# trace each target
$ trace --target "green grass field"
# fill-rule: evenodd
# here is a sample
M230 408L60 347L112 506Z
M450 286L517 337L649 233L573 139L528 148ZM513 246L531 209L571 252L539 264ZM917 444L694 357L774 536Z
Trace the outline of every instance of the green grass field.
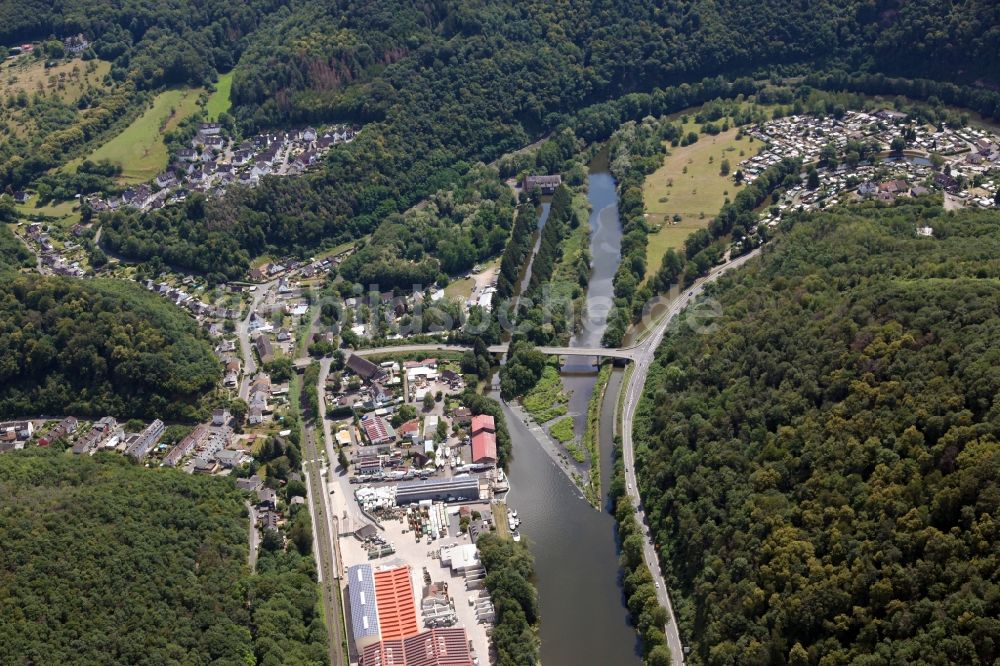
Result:
M705 227L722 206L727 196L732 199L740 189L733 181L731 175L720 175L720 165L725 158L730 164L730 174L736 171L740 161L757 154L764 146L759 142L751 142L749 137L736 138L739 129L732 128L716 136L700 135L697 142L685 147L667 148L671 151L660 168L646 178L643 189L647 218L651 231L648 242L646 280L658 270L663 255L668 248L682 248L685 240L693 231ZM682 126L683 132L698 131L700 125L690 122ZM680 216L680 222L673 221L675 214Z
M65 201L41 206L37 206L37 195L32 195L26 204L14 206L23 215L42 215L54 218L54 222L61 227L68 228L75 224L80 222L81 218L79 204L76 200Z
M217 120L220 114L228 112L231 106L231 92L233 77L233 71L220 75L216 84L216 91L212 93L207 102L206 109L208 120L213 121Z
M473 288L477 281L475 277L463 277L450 281L445 288L445 296L450 299L459 299L464 301L471 297ZM482 272L491 271L499 266L500 258L494 258L480 264Z
M173 89L156 95L152 106L118 135L95 150L87 158L95 162L104 159L121 165L123 170L121 180L127 183L138 183L152 179L167 166L169 156L163 140L163 134L176 126L180 121L196 112L200 89ZM66 166L73 167L74 162Z

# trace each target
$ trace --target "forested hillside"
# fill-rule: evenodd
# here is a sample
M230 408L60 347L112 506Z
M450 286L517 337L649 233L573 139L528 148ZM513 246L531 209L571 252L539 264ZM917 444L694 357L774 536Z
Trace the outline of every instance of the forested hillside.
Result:
M693 648L690 663L730 664L903 663L993 663L1000 655L1000 541L996 519L1000 504L1000 225L995 212L948 213L923 201L890 208L870 207L799 216L759 261L722 280L711 295L721 306L712 333L695 333L682 323L667 335L641 407L636 467L652 527L677 591L681 633ZM916 227L932 226L935 237L918 237Z
M247 569L247 521L241 495L229 481L168 471L153 472L133 466L120 456L72 457L38 448L0 456L0 588L0 653L4 664L62 664L67 665L208 664L238 666L255 663L306 666L326 664L323 624L319 617L312 560L294 553L262 553L258 575L250 576Z
M256 255L272 248L306 252L331 239L371 232L386 216L451 183L471 162L489 161L557 127L578 109L632 92L696 81L707 76L764 73L772 66L794 73L838 67L851 71L909 72L918 61L924 75L967 80L997 71L1000 36L994 3L978 0L958 7L942 0L913 3L821 2L677 0L673 2L588 3L576 0L558 5L540 1L435 2L415 5L394 0L301 2L273 13L249 39L233 78L233 113L245 128L340 120L365 124L354 144L335 148L320 171L302 179L266 179L262 187L237 192L206 208L205 220L155 214L156 223L118 222L108 240L114 249L140 259L165 248L185 266L206 272L233 272L247 268L240 251ZM225 252L203 255L192 238L205 238ZM929 38L913 39L923 29Z
M25 261L24 248L5 226L0 226L0 416L49 414L104 415L192 420L205 416L200 398L214 387L221 369L206 338L184 312L131 282L104 280L87 280L12 273L12 267ZM14 258L16 265L3 263Z
M283 6L290 4L287 0L249 0L235 4L224 0L183 0L167 3L150 3L134 0L11 0L0 4L0 44L11 46L29 40L66 37L82 33L91 43L90 54L114 62L112 76L118 80L131 79L142 88L187 83L197 85L213 81L218 72L228 71L236 62L247 37L257 28L261 21Z

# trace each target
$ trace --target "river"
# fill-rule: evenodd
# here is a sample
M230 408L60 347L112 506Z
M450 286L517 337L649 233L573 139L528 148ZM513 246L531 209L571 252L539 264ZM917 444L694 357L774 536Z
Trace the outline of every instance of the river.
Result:
M521 532L535 558L540 610L541 662L547 666L612 665L637 666L641 664L639 639L629 624L619 579L618 551L613 517L606 511L594 511L578 489L542 449L527 428L505 405L506 418L513 441L514 456L509 468L511 488L508 501L522 520ZM597 303L612 291L611 282L619 261L621 233L614 182L607 170L607 158L601 153L591 165L588 196L592 206L591 213L593 272L588 290L588 300ZM575 393L570 409L584 415L595 382L597 370L586 362L571 369L563 379ZM601 473L603 489L608 487L611 471L611 451L615 400L607 400L602 411L601 436ZM603 333L606 314L593 307L588 325L572 340L574 345L598 344ZM607 394L616 396L622 380L621 371L613 372ZM576 424L582 434L582 419Z
M608 157L606 147L595 156L590 165L588 180L588 200L592 211L589 217L591 265L592 270L587 290L586 307L580 329L570 340L569 347L600 347L602 337L606 328L608 311L614 302L613 279L621 259L622 230L619 217L616 185L608 169ZM585 427L587 407L596 383L597 372L594 358L569 357L561 372L564 386L571 395L568 408L574 419L574 428L578 441L582 439Z

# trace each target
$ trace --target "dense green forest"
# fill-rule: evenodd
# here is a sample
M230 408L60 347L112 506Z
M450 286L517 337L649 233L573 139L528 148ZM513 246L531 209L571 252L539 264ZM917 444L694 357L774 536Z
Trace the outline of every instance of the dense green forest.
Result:
M479 166L471 169L460 177L453 187L436 192L420 207L409 210L403 215L390 215L375 229L370 242L344 262L340 274L346 279L365 286L376 285L383 291L395 288L411 290L415 284L426 289L442 275L453 275L470 270L476 263L497 255L503 248L510 234L513 221L515 201L513 192L500 178L496 169Z
M748 6L744 0L684 0L603 4L488 1L476 4L445 2L417 5L391 0L303 2L273 12L248 39L233 77L233 114L244 129L338 120L365 124L355 143L334 148L320 169L305 178L271 178L252 190L239 188L198 215L152 213L153 221L115 221L107 238L113 248L135 259L158 255L171 263L209 273L232 274L247 269L247 257L274 250L303 252L371 232L391 214L402 211L455 180L465 164L490 161L548 131L571 126L586 140L605 139L621 121L667 112L666 98L644 100L628 94L696 81L708 76L807 72L812 69L908 73L920 62L921 75L968 81L997 71L1000 33L994 3L978 0L959 6L940 0L896 4L895 0L797 3L769 0ZM670 101L703 102L686 87ZM610 119L608 100L620 100L611 127L594 125ZM599 110L578 118L579 110L595 106ZM912 35L923 30L929 39L914 41Z
M7 664L208 664L242 666L248 663L311 665L326 664L323 623L318 617L313 563L294 551L262 552L256 576L247 571L247 521L241 495L229 481L164 470L156 472L135 467L121 457L108 454L80 458L38 448L0 456L0 622L0 649Z
M1000 506L1000 228L996 212L947 213L930 202L919 201L888 208L871 205L793 217L762 259L720 280L710 294L721 305L711 333L698 335L679 321L664 340L640 409L636 466L651 526L676 592L681 634L692 647L691 664L993 663L1000 655L996 640L1000 627L1000 548L995 519ZM933 228L933 238L915 234L922 225Z
M214 388L221 369L206 338L184 312L133 283L114 280L86 280L15 273L0 264L0 416L43 414L111 415L192 421L206 416L201 397ZM20 242L4 227L0 227L0 261L12 254L7 249ZM13 253L23 261L23 253Z
M11 46L25 41L52 38L60 39L80 33L90 40L89 56L113 61L112 77L119 80L129 79L146 88L175 84L201 85L215 80L217 73L227 71L236 63L249 35L267 18L290 3L285 0L249 0L236 4L222 0L181 0L169 3L148 3L137 0L11 0L0 5L0 43Z

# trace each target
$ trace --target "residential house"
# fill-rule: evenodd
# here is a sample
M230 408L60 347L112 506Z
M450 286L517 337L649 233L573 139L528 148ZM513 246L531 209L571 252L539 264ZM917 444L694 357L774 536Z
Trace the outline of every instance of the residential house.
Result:
M471 410L464 406L456 408L452 412L452 418L453 422L463 425L468 425L471 423L472 415Z
M177 183L177 179L173 172L167 171L157 174L155 181L156 185L161 189L175 186Z
M78 421L75 417L71 416L65 418L39 438L39 446L45 446L61 440L76 431L78 425Z
M0 433L13 433L16 439L21 440L25 440L30 439L34 431L33 423L29 420L25 421L16 421L0 422Z
M216 461L225 469L232 469L240 466L248 457L246 452L242 450L230 450L226 449L218 452L216 455Z
M241 478L236 480L236 485L239 489L256 493L263 485L262 479L255 474L247 478Z
M273 360L273 348L269 339L263 335L258 335L255 341L255 346L262 364L266 364L272 360Z
M213 411L212 422L213 427L220 427L228 425L230 418L230 412L226 409L216 409Z
M272 510L277 509L277 495L274 489L263 487L256 491L258 502L258 506Z
M238 384L239 379L240 363L236 358L227 362L225 368L224 381L224 385L230 388L235 388Z
M93 425L90 431L78 439L72 449L74 454L90 453L97 449L100 445L113 436L119 428L117 422L113 417L108 416L101 419Z
M202 443L208 434L208 429L203 425L199 424L185 438L166 454L161 464L163 466L170 467L174 467L197 446Z
M196 474L212 475L219 471L220 467L216 460L201 457L196 459L194 464L193 471Z
M126 449L125 454L136 460L142 460L159 441L165 432L165 426L163 422L157 419L148 426L130 446Z
M357 375L365 382L370 382L377 381L385 376L385 371L378 366L364 358L353 354L348 357L346 364L347 368Z

